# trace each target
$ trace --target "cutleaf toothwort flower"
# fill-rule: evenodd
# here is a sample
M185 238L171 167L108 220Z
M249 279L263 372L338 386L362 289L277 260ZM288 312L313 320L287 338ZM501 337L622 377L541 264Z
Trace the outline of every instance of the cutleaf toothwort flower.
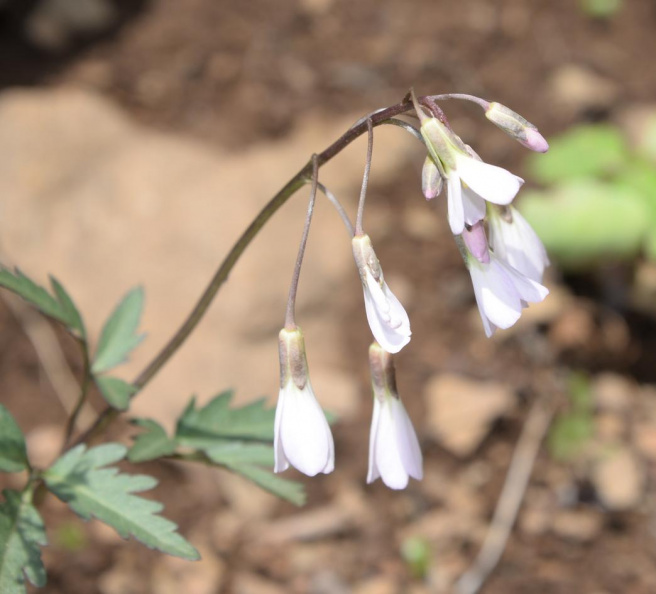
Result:
M490 250L482 223L478 222L469 229L465 229L462 235L464 257L472 279L476 300L486 334L490 338L497 328L506 329L515 324L521 316L522 309L530 303L541 302L549 292L547 288L517 270Z
M436 117L429 117L424 114L420 106L416 104L416 109L421 121L421 132L430 155L446 180L448 196L448 218L452 233L456 235L462 234L465 224L471 225L483 219L486 211L485 201L506 206L511 202L523 184L523 180L502 168L482 162L470 152L459 137L448 127Z
M410 340L411 333L409 318L403 306L390 290L383 277L382 269L374 251L369 236L365 234L353 236L352 243L353 253L363 285L366 313L370 328L376 341L389 353L398 353Z
M334 444L332 435L325 416L315 397L310 383L303 336L301 330L284 328L279 334L280 374L281 376L279 397L275 415L274 440L275 472L280 472L288 468L290 464L308 476L314 476L320 472L329 473L334 469Z
M392 356L377 344L370 345L369 354L374 400L369 449L369 463L367 483L371 483L380 477L389 488L402 489L406 487L410 476L420 481L423 477L422 456L416 434L406 411L398 395Z
M541 283L545 267L549 265L549 261L545 247L533 229L522 215L513 206L498 208L491 205L488 209L489 237L490 246L497 257L505 262L528 278Z

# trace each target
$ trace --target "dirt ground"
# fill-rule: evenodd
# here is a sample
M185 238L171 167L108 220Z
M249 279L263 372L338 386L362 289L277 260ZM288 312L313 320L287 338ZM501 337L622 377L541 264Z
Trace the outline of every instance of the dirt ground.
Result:
M444 220L428 225L417 214L419 162L388 184L370 186L377 252L389 275L402 270L412 296L413 354L400 353L396 365L409 414L418 422L428 479L399 493L364 484L370 409L365 398L354 416L335 426L336 447L343 453L338 472L319 479L305 479L310 503L301 512L225 475L168 464L148 464L142 470L162 480L155 494L206 559L195 565L162 558L133 542L125 544L97 524L85 525L52 501L45 507L52 543L44 555L49 573L48 594L132 594L177 592L243 594L377 594L446 592L475 558L498 498L515 445L532 402L549 389L558 412L565 406L564 379L571 370L589 373L594 397L594 448L616 452L627 462L609 470L610 482L635 486L627 505L611 505L599 479L600 458L592 452L570 463L556 461L541 448L519 518L501 562L482 590L487 594L545 593L638 594L656 591L656 509L654 501L656 431L656 319L608 298L603 278L631 277L632 267L615 265L574 276L553 267L548 280L555 307L542 309L518 328L487 341L473 315L473 292ZM238 153L271 138L284 139L312 113L330 117L396 103L412 85L422 93L469 92L507 104L538 125L547 138L578 122L616 120L628 110L655 100L656 5L648 0L627 0L612 19L594 19L569 0L428 1L256 0L246 3L215 0L155 0L137 3L117 2L117 21L101 34L71 34L68 44L46 50L24 41L24 12L11 3L0 17L0 87L76 85L101 92L148 126L191 136ZM473 450L458 454L436 438L430 424L430 386L437 374L512 388L512 403L501 406ZM4 307L0 316L0 380L3 400L26 431L61 420L44 399L37 360L19 324ZM482 119L474 107L445 104L454 127L484 158L522 175L525 153ZM368 369L362 363L369 341L359 301L344 298L335 304L342 320L341 332L362 394L368 393ZM430 550L428 571L417 577L399 551L409 537L420 537ZM22 402L45 402L37 419ZM301 164L289 163L290 177ZM74 350L64 346L75 366Z

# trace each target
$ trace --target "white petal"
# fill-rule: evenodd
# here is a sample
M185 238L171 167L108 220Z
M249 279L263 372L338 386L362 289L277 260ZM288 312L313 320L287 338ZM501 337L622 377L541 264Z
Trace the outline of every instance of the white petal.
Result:
M467 224L471 226L485 218L486 212L486 207L485 200L473 191L468 186L462 185L462 197L464 212L464 219Z
M286 457L282 446L281 423L285 401L285 390L280 388L279 396L276 408L274 426L274 472L281 472L289 468L289 463Z
M364 296L366 313L370 328L376 341L389 353L398 353L410 340L411 335L409 318L404 308L385 283L381 286L368 272L366 276L367 284L364 288Z
M462 180L466 184L477 194L486 200L498 204L506 205L511 202L521 187L523 180L502 168L485 163L464 155L458 155L456 166L457 173Z
M330 473L334 466L334 448L332 435L323 411L316 400L308 382L303 390L298 390L291 381L285 389L284 404L281 415L280 428L281 441L284 454L290 464L308 476L314 476L320 472Z
M390 404L392 411L392 415L395 422L397 446L405 469L410 476L418 480L423 479L422 456L420 446L413 426L407 413L400 399L392 398Z
M379 424L381 403L378 398L374 397L373 411L369 443L369 459L367 479L367 484L371 483L381 476L376 463L375 448L376 441L379 429Z
M470 271L475 290L475 294L480 308L491 323L500 328L505 329L511 327L521 316L522 306L520 296L511 279L502 266L493 258L489 264L480 264L471 258Z
M376 436L374 450L375 463L382 479L386 486L393 489L403 489L408 485L409 476L402 461L395 434L396 433L395 422L389 402L388 397L381 407L380 416L378 422L378 430Z
M525 276L503 261L498 261L498 265L504 268L504 269L511 279L520 297L524 302L535 303L543 301L545 297L549 294L549 290L545 287L537 282Z
M464 231L465 219L463 201L461 193L462 189L460 178L455 171L451 171L447 178L448 192L448 218L451 230L454 235L460 235Z
M508 222L498 214L493 214L490 218L490 243L496 255L525 276L539 283L542 281L544 269L549 263L545 248L536 233L529 224L516 209L511 206L512 222Z

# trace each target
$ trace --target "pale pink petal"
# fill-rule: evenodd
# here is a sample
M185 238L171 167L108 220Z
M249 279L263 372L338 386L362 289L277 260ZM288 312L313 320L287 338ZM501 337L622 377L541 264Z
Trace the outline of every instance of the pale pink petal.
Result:
M549 294L549 290L544 286L525 276L503 261L498 261L497 264L503 268L511 279L520 297L524 302L535 303L543 301L545 297Z

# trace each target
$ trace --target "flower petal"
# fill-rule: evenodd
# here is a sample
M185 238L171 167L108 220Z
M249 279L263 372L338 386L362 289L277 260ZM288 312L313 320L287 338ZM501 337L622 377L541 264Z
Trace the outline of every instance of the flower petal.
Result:
M405 469L410 476L418 480L423 479L422 456L420 446L413 426L403 404L400 399L392 398L390 404L396 432L396 440L401 459Z
M466 224L471 226L485 218L486 212L486 204L483 198L471 190L467 185L463 184L462 187L462 199L464 211L464 219Z
M308 476L314 476L320 472L328 473L334 468L334 447L332 435L323 411L316 400L308 381L303 390L299 390L291 382L285 387L284 406L281 413L280 430L282 448L289 463Z
M385 485L392 489L404 489L407 485L409 480L409 476L403 464L395 435L396 431L395 422L389 402L390 398L386 398L386 401L382 404L378 424L378 430L375 441L374 452L376 466Z
M455 171L451 171L447 177L448 195L448 219L451 230L454 235L460 235L464 231L465 219L463 201L461 193L462 189L460 178Z
M278 402L276 408L274 426L274 472L281 472L289 468L289 462L286 457L282 446L281 425L285 400L285 390L281 388L279 394Z
M506 205L512 201L523 183L522 179L502 168L479 161L463 154L459 154L457 158L456 169L458 176L479 196L490 202Z
M532 303L542 302L549 293L549 289L537 282L525 276L503 261L499 260L498 265L504 268L504 269L511 279L522 301Z
M491 259L490 264L481 264L470 257L470 272L474 286L476 298L480 308L491 323L500 328L505 329L511 327L521 316L522 306L520 296L510 277L496 259Z
M380 411L381 405L379 398L374 397L373 411L369 443L369 458L367 480L367 484L371 483L380 477L376 461L375 449L377 437L379 430Z
M366 273L366 285L364 289L364 296L366 313L370 328L376 341L389 353L398 353L410 340L411 334L409 318L403 306L391 291L384 281L382 287L371 274Z

